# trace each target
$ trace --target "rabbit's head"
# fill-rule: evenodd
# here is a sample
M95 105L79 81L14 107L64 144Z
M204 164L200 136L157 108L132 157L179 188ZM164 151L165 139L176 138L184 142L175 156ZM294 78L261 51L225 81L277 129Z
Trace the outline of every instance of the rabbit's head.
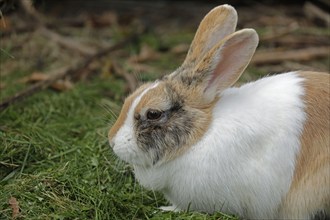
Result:
M197 31L186 58L182 65L174 72L153 83L144 84L126 99L118 119L109 132L109 139L115 153L122 159L134 165L147 166L157 165L178 157L189 149L205 135L212 121L212 113L214 105L221 97L221 92L235 83L245 69L254 53L258 43L258 34L252 29L245 29L235 32L237 17L235 9L228 5L224 5L215 8L208 13L202 21Z

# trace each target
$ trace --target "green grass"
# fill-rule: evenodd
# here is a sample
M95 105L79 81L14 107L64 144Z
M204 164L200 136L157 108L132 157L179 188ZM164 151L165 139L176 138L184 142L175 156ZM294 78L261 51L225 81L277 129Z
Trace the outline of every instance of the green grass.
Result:
M112 78L104 79L95 79L89 81L77 83L73 89L65 92L57 92L50 90L43 91L19 103L13 105L0 113L0 219L11 219L12 211L8 202L10 197L15 197L19 203L21 211L20 219L233 219L220 214L210 215L192 212L182 213L162 212L156 207L167 204L162 195L144 189L136 182L131 167L118 160L111 150L107 142L107 132L114 117L107 109L111 109L117 114L119 107L119 97L123 96L123 83ZM115 102L108 94L116 94ZM16 72L21 77L22 73Z

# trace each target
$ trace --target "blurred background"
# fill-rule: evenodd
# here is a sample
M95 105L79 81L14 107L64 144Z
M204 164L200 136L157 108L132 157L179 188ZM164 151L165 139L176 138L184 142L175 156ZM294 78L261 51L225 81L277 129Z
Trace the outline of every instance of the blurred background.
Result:
M0 86L2 93L1 98L9 96L14 92L7 91L7 80L8 74L20 68L27 70L31 73L45 73L49 71L59 71L59 67L71 66L75 63L84 62L83 59L94 55L98 52L125 40L127 41L118 48L96 57L81 70L65 82L69 86L73 81L88 77L110 77L114 75L127 81L127 91L134 89L140 80L149 80L174 70L182 61L200 21L207 12L215 6L227 3L236 7L239 15L238 28L255 28L260 36L260 44L256 54L242 80L251 80L262 75L292 70L306 70L329 71L329 0L298 1L248 1L233 0L223 1L169 1L164 0L152 1L66 0L68 1L48 0L23 1L15 0L0 0L1 18L0 26L1 34L1 72L2 80ZM35 77L25 79L28 83L45 80L42 75L34 74ZM65 90L66 85L62 83Z
M238 28L254 28L259 34L260 44L249 66L241 78L239 84L272 74L294 70L309 70L329 72L330 60L329 0L291 1L260 0L192 1L155 0L151 1L69 0L0 0L0 219L216 219L231 220L235 217L219 213L212 215L200 213L163 213L155 207L167 204L162 195L143 189L134 179L132 168L118 160L108 145L107 133L119 113L124 98L144 81L154 80L176 69L184 59L199 23L206 13L214 7L223 4L232 4L238 11Z

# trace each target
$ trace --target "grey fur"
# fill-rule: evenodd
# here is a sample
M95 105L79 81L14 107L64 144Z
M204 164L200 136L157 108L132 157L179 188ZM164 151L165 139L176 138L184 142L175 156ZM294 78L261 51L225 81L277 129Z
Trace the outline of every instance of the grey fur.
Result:
M146 152L149 153L152 158L154 164L161 160L165 154L171 153L175 151L186 144L193 128L194 115L185 110L184 106L184 102L180 94L171 87L169 83L166 83L165 87L166 95L170 101L170 108L162 110L163 111L162 115L159 119L155 120L149 120L144 116L141 115L135 118L135 128L138 146Z

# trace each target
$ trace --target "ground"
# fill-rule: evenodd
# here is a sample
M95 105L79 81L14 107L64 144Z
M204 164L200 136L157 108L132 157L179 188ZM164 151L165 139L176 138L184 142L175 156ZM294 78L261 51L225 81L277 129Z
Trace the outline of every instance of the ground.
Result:
M160 194L143 189L136 181L131 167L117 159L108 144L107 133L119 112L124 97L142 81L153 80L174 70L183 60L198 24L203 15L215 5L198 3L144 3L143 7L132 3L118 3L112 6L96 5L90 6L85 0L79 9L73 11L67 10L74 1L68 1L67 5L36 5L41 15L28 14L23 16L17 9L4 14L1 20L0 63L0 104L10 100L19 92L25 94L23 98L8 102L0 111L0 219L214 219L236 219L219 212L213 215L191 212L176 213L160 211L157 207L168 204ZM261 40L256 56L240 81L242 83L267 75L290 70L303 69L329 72L329 52L321 52L325 50L329 51L329 30L320 18L315 19L306 9L311 6L293 4L289 6L257 4L237 7L239 18L238 28L248 27L257 29ZM126 39L125 44L110 52L93 58L94 54ZM48 77L74 69L74 74L67 74L59 80L46 84ZM42 85L29 94L23 92L38 83ZM45 23L41 24L47 31L39 27L33 19L40 19L40 15ZM80 69L75 67L87 62L90 56L92 62Z

